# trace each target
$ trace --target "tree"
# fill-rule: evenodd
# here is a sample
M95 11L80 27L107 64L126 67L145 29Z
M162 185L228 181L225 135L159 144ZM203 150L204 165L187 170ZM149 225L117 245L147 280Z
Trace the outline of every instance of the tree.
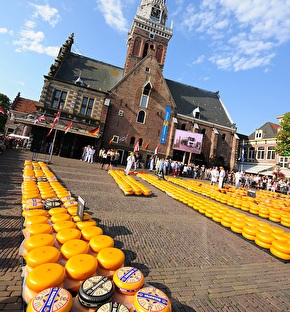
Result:
M0 131L2 132L4 129L6 123L7 117L8 112L10 108L10 99L5 95L0 93L0 110L1 108L0 117ZM5 113L7 114L3 114L3 110Z
M290 156L290 111L283 116L283 120L281 122L281 127L279 131L276 136L277 140L276 148L275 152L282 156Z

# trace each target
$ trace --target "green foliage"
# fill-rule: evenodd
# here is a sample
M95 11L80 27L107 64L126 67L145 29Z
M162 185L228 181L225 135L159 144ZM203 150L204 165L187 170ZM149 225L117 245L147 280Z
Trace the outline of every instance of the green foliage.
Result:
M290 157L290 112L286 113L285 114L282 121L281 122L281 128L276 137L277 138L276 153L277 153L282 156L286 156L289 155Z
M0 107L4 109L4 111L8 113L8 112L10 108L10 99L5 95L0 93ZM4 114L0 113L0 132L3 132L6 122L7 118L7 115L2 115Z

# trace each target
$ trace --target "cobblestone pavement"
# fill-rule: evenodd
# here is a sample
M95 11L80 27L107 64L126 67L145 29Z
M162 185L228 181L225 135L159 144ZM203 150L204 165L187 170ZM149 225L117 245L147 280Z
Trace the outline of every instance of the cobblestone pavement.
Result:
M89 212L106 234L114 238L115 246L122 249L126 256L126 264L139 268L145 276L145 281L164 291L171 299L173 312L180 311L198 312L205 311L273 311L290 311L290 275L289 264L274 257L268 252L260 248L185 205L171 198L161 191L141 180L146 185L153 191L150 197L124 195L107 171L101 169L98 163L89 164L76 160L54 156L49 167L55 174L60 182L70 190L73 195L83 197L86 201L86 206ZM22 240L21 231L21 194L22 172L24 160L31 160L32 154L27 151L14 149L0 154L0 198L1 250L0 311L19 311L23 310L21 296L21 260L17 253Z

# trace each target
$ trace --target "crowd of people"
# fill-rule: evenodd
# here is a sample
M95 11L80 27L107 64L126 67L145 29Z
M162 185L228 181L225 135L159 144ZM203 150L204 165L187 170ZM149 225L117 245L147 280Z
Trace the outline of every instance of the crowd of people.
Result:
M27 147L28 140L27 139L19 138L2 134L0 136L0 153L3 152L9 148L14 148L23 147L23 148Z
M165 175L177 176L210 181L210 184L217 184L221 189L225 184L234 186L237 188L241 187L266 190L274 192L280 192L284 194L290 194L290 178L281 178L273 176L268 176L260 174L252 174L241 171L234 170L228 171L223 166L218 167L216 166L208 168L204 165L184 164L181 162L152 156L148 161L147 167L150 171L154 171L160 178L164 178Z

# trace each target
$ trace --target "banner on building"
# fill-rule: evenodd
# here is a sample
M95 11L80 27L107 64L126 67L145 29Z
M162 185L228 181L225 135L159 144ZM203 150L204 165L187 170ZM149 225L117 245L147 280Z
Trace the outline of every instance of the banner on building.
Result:
M173 145L173 149L198 154L200 154L202 145L203 135L199 133L190 132L190 131L181 130L177 129L175 133L174 143Z
M171 107L167 106L166 109L164 119L161 135L160 139L160 143L162 144L166 144L167 133L168 131L169 123L170 119Z

